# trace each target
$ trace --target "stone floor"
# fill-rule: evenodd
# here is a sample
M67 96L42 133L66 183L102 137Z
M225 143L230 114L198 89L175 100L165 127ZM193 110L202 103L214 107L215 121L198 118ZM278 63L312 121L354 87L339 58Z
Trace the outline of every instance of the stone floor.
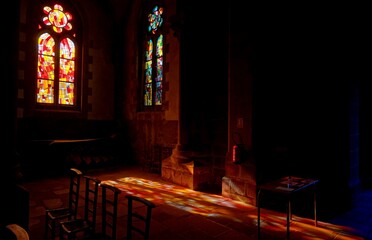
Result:
M122 167L122 168L88 171L84 174L95 176L104 181L109 181L117 186L122 190L121 199L119 204L118 239L125 239L126 231L125 221L126 217L126 209L125 194L137 194L154 202L157 206L153 211L150 234L150 239L176 240L211 240L257 239L257 207L224 198L218 193L209 193L195 191L164 181L159 174L147 172L138 167ZM305 239L354 240L371 239L372 233L372 202L365 200L367 196L361 195L360 205L344 215L340 216L329 222L318 221L318 227L314 227L314 220L293 215L290 227L291 239ZM30 203L29 234L31 240L43 240L44 228L45 209L58 206L62 206L66 204L68 189L68 178L64 176L59 176L22 182L22 185L30 192ZM284 213L266 209L261 209L261 240L275 240L286 239L286 217Z

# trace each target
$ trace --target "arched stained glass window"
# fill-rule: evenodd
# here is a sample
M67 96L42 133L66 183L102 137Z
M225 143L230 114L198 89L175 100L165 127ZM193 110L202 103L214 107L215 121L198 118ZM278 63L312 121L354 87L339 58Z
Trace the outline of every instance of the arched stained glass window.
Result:
M72 25L73 15L65 11L61 5L56 4L52 7L48 6L43 6L43 14L42 21L39 26L40 31L38 39L38 52L37 73L36 96L36 103L59 106L72 106L76 105L77 93L76 88L76 44L75 40L76 34L73 30L73 23Z
M163 99L163 64L164 60L163 57L163 53L164 37L162 33L163 19L163 8L158 6L154 6L147 16L147 27L145 52L144 73L144 106L161 106Z

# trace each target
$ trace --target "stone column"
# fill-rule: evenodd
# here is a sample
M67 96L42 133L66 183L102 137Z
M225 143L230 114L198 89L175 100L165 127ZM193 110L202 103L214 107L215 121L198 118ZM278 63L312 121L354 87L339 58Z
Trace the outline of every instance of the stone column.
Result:
M203 65L202 46L200 44L200 36L196 38L196 31L198 27L198 15L202 13L186 1L177 1L177 15L171 24L175 29L180 45L180 61L179 108L178 143L170 157L162 162L162 177L167 180L192 189L197 189L208 180L210 176L210 172L207 164L209 156L208 152L205 146L207 143L205 129L205 117L203 113L205 107L203 99L206 87L202 81L206 74Z
M6 180L9 184L9 177L14 177L16 173L17 157L15 146L16 126L16 99L17 92L16 85L18 73L18 67L19 23L20 1L12 1L10 8L14 10L6 19L1 19L6 22L4 31L8 34L3 40L5 41L4 45L5 47L2 55L5 62L3 65L3 88L4 94L2 94L3 102L4 104L2 109L4 118L1 127L1 135L3 139L3 156L8 156L3 158L2 165L1 178ZM9 94L5 94L6 91Z
M252 204L255 204L256 194L256 165L253 160L252 151L252 113L253 85L251 60L252 56L252 36L253 32L245 26L247 22L246 13L247 8L243 7L240 2L234 1L234 3L230 3L230 7L228 16L229 26L229 95L228 116L229 120L228 127L228 151L225 164L225 175L222 181L222 195L233 199L238 200ZM236 144L241 145L242 153L240 157L241 161L238 163L233 163L232 157L233 147Z

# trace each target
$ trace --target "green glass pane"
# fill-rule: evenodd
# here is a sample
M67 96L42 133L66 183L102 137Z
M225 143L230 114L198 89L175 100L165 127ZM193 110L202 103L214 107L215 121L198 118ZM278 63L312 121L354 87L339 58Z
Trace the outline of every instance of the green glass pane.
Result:
M145 84L151 83L152 81L152 61L149 61L145 63Z
M144 100L144 105L147 106L151 106L152 104L152 84L147 84L145 85Z
M163 35L160 35L158 38L157 42L156 51L156 56L158 57L162 57L163 55Z
M156 80L157 82L161 82L163 78L163 58L158 58L157 61L157 73Z
M162 83L160 82L156 82L156 88L155 101L155 105L161 105L162 103Z
M162 57L158 57L156 63L156 74L157 72L156 79L156 84L155 101L155 105L161 105L162 103L162 89L163 71L163 59ZM162 56L162 48L162 44L157 44L157 53L161 53L159 54L156 55L158 56ZM162 42L162 38L159 38L158 42ZM161 50L159 50L160 48Z

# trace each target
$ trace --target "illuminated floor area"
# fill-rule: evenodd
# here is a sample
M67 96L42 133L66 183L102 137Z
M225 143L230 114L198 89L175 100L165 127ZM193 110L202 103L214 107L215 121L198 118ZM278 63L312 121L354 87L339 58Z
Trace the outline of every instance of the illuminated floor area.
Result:
M89 174L97 177L103 181L107 181L123 190L120 196L118 230L119 239L125 239L126 225L126 203L124 198L125 194L135 194L153 201L157 206L153 211L150 239L155 240L185 240L189 239L196 240L200 239L205 240L213 239L217 240L252 239L257 239L257 208L253 206L225 198L218 194L213 194L195 191L163 181L158 174L146 172L137 167L127 167L121 169L89 172ZM45 209L64 205L67 199L68 185L68 179L63 177L50 179L36 180L23 183L24 187L30 191L30 240L43 240ZM363 237L345 221L341 218L337 220L340 224L322 222L318 220L318 227L314 227L314 220L294 216L290 226L291 232L291 239L328 239L339 240L368 239ZM268 240L286 239L286 214L266 209L261 209L261 239Z

